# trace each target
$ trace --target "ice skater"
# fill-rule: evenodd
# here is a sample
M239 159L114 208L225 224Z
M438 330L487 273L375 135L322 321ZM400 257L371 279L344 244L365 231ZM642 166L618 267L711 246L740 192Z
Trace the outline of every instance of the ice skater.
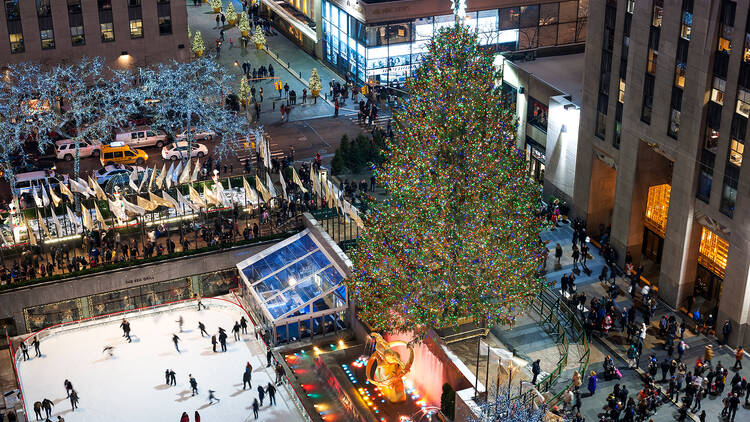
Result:
M178 324L180 332L181 334L183 331L183 326L184 320L182 316L179 316L179 319L176 321Z
M197 410L196 410L194 414L194 422L200 422L200 415Z
M29 359L30 359L30 357L28 351L28 347L25 342L21 342L21 345L20 345L22 353L23 359L25 361Z
M217 340L216 335L213 335L211 338L212 348L213 346L213 352L217 352L216 348L218 343Z
M265 395L265 391L262 385L259 385L257 388L259 398L260 402L260 405L262 408Z
M218 403L220 402L220 399L214 395L215 391L209 389L209 403L210 405L213 404L214 400Z
M66 398L70 398L70 394L73 389L72 383L67 379L64 382L64 386L66 390L67 396Z
M257 421L258 417L259 409L259 404L257 399L258 398L254 399L252 406L253 409L254 417Z
M194 396L199 393L198 392L197 386L197 382L193 376L191 375L193 374L189 374L189 383L191 387L192 395L193 396Z
M106 346L105 346L102 352L105 353L107 353L108 358L112 358L113 357L113 353L114 347L108 345Z
M41 409L41 403L40 401L36 401L35 403L34 401L33 407L35 414L36 420L42 420Z
M171 369L167 369L166 371L165 369L165 384L167 385L171 385L170 370Z
M190 420L188 414L185 412L184 411L180 419L180 422L190 422ZM217 17L218 19L218 14Z
M243 390L245 390L246 383L248 387L252 390L251 380L252 374L251 370L252 371L251 367L246 367L245 371L243 374Z
M169 372L169 379L168 384L174 386L176 386L176 372L170 369Z
M241 329L239 322L235 322L234 327L233 325L232 332L233 332L235 341L239 341L240 339L240 327Z
M243 315L240 320L240 324L242 332L242 334L247 334L247 328L248 326L247 321Z
M180 352L179 348L178 343L180 340L180 338L175 334L173 334L172 340L178 353L180 353Z
M126 337L129 343L133 341L132 340L130 334L130 324L124 317L120 325L120 326L123 330L123 337Z
M267 366L265 367L270 367L272 358L273 357L271 348L267 346L267 355L266 353L267 361Z
M205 325L201 322L199 321L198 327L200 331L202 337L203 337L205 333L206 338L211 336L207 333Z
M275 396L276 390L275 386L271 383L269 382L266 387L266 391L269 396L269 404L271 405L275 405L276 403Z
M221 329L220 328L219 340L221 347L222 352L226 352L227 351L226 340L228 336L227 336L226 332Z
M202 297L196 294L194 296L197 300L198 311L202 310L201 309L202 306L204 310L208 308L202 303Z
M35 336L33 340L32 344L34 347L36 355L36 357L41 357L40 346L39 348L40 344L38 337L39 336Z
M47 420L51 417L52 410L52 407L54 407L54 403L50 400L46 398L42 401L41 405L45 412Z
M72 409L70 410L74 411L78 406L79 398L77 392L74 390L72 390L69 397L71 404Z

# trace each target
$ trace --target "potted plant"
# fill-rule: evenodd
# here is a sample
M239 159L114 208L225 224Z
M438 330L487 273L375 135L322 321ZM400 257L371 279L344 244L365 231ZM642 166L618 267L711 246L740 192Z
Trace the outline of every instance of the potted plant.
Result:
M191 49L195 53L196 57L201 57L205 49L205 45L200 31L196 31L192 40Z
M246 12L243 11L239 19L238 28L240 31L243 37L247 37L249 36L250 26L249 18Z
M222 1L220 0L208 0L210 5L213 9L214 14L215 13L219 13L221 11L222 5Z
M313 68L311 74L309 82L310 93L313 98L317 98L322 90L322 83L320 77L318 73L317 68Z
M262 49L264 48L266 44L266 40L260 25L258 25L257 27L256 25L256 30L253 36L253 40L256 45L257 49L261 50Z
M230 26L234 25L237 19L237 14L234 7L232 2L230 1L225 12L225 16Z

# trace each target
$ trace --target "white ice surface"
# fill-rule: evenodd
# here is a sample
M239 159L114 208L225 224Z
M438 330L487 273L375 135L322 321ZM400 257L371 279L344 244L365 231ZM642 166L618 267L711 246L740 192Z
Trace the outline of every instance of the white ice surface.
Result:
M42 358L34 358L34 349L30 347L31 360L23 362L17 354L19 375L30 420L34 420L33 402L48 398L54 402L53 421L61 414L67 422L100 422L139 421L178 422L184 410L193 422L195 410L199 411L202 422L240 422L253 419L251 402L258 396L257 387L276 379L272 368L266 368L266 352L263 344L254 338L251 324L241 342L235 342L231 329L243 312L240 308L215 300L203 299L210 309L198 312L194 305L173 307L162 311L128 314L133 342L128 344L119 327L121 317L76 328L61 330L41 339ZM276 393L277 405L270 407L267 394L260 410L259 421L300 421L301 417L283 387L279 386ZM227 353L213 353L210 338L202 338L198 329L198 321L204 322L208 333L217 334L219 325L228 332ZM70 380L80 399L78 408L73 412L63 385L65 378ZM248 360L253 367L252 390L242 390L242 376ZM168 367L176 372L177 386L166 386L164 372ZM198 384L199 394L193 397L190 390L188 374L193 374ZM208 405L208 389L214 390L221 403ZM114 347L114 356L109 358L101 351L107 344ZM173 332L180 336L180 354L175 349L172 340ZM184 319L183 333L179 333L177 321L181 315Z

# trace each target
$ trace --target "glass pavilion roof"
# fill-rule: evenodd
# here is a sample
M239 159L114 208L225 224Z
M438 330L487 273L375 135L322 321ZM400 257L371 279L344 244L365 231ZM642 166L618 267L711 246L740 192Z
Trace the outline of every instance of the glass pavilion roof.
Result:
M309 313L309 305L324 297L332 294L337 296L335 303L346 303L346 293L343 284L344 275L328 258L317 243L312 239L308 229L251 257L236 265L242 276L273 320L277 321L293 315L297 312Z

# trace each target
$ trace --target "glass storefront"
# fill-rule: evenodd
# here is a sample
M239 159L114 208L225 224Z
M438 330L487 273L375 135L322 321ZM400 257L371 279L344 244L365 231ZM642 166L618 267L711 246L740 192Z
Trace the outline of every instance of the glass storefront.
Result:
M454 25L454 15L418 18L404 21L367 25L350 16L334 4L324 0L322 4L323 26L324 59L349 78L360 82L400 84L412 75L427 50L428 43L439 29ZM480 44L502 51L511 51L584 42L589 0L568 0L549 4L486 10L467 13L465 24L477 32Z
M226 270L207 273L123 289L84 297L31 307L24 309L24 314L27 332L34 332L61 323L92 317L187 299L196 294L206 297L216 296L229 293L230 289L238 287L239 277L236 268Z

